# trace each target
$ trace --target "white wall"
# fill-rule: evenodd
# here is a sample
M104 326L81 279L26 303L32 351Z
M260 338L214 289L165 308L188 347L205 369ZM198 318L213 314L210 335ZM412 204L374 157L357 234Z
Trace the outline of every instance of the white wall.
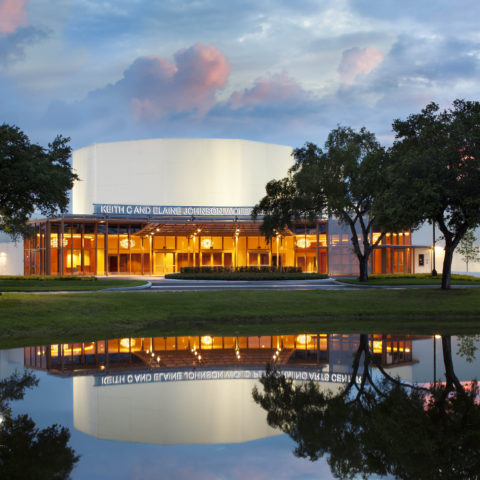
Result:
M23 240L18 240L16 243L4 234L0 234L0 275L23 275L24 271L24 263Z
M153 139L145 140L97 144L73 152L73 167L81 179L73 188L73 214L88 214L93 212L93 203L181 206L254 206L265 194L265 185L269 180L286 176L288 168L293 164L292 147L242 140L216 139Z
M432 257L432 251L431 247L433 243L433 239L432 224L425 223L416 231L412 235L412 243L415 245L429 246L430 268L425 271L431 271ZM436 239L435 260L435 265L438 273L442 272L444 257L444 242L441 238L441 233L437 226L435 232ZM452 263L452 272L461 273L466 273L466 265L461 256L456 250ZM469 273L480 273L480 262L469 262ZM415 268L415 273L421 273L420 267L418 267L418 253L427 253L416 249ZM476 244L480 246L480 228L475 230Z
M203 380L108 386L94 386L94 377L86 376L73 378L74 418L74 427L84 433L102 439L169 445L176 444L202 444L243 442L280 434L266 423L266 412L254 402L251 392L254 386L260 384L255 380Z
M414 272L419 274L422 273L430 273L432 270L432 260L431 249L425 248L415 248L414 253L415 251L414 264ZM420 255L423 255L423 266L420 265L419 259ZM438 270L438 264L437 266L437 272Z

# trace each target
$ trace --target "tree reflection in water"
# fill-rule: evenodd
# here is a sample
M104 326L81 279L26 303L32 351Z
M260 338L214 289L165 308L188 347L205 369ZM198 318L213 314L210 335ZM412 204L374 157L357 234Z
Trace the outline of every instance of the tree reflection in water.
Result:
M281 375L278 370L269 366L262 380L263 393L254 388L253 399L266 410L268 425L284 430L297 444L294 454L314 461L325 455L335 478L347 478L391 475L400 479L466 479L480 479L480 406L478 402L478 388L475 381L465 389L453 370L450 336L441 336L446 382L426 388L404 383L386 372L371 353L367 335L360 335L360 343L353 360L351 381L339 394L321 390L313 383L295 384ZM377 367L378 374L374 375L371 366ZM361 380L357 383L356 378L359 371Z
M79 459L75 452L68 444L70 437L69 429L55 424L44 429L39 429L31 417L26 414L13 416L10 406L10 402L23 399L26 389L36 387L39 380L30 372L26 371L22 376L16 373L5 379L0 381L0 478L4 480L28 479L43 480L65 480L70 478L70 474L75 464Z

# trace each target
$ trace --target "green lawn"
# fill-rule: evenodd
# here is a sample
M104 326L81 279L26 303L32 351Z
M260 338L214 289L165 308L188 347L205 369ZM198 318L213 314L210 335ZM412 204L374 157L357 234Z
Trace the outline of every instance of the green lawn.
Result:
M271 272L219 272L213 273L179 273L166 275L165 278L170 279L197 280L213 280L236 281L253 281L276 280L302 280L327 279L328 275L324 274L304 273L293 273Z
M368 283L359 282L358 278L337 278L337 281L351 284L374 285L441 285L441 274L434 277L430 274L395 274L393 275L370 275ZM451 279L451 285L467 285L480 284L480 277L452 274Z
M369 290L349 291L229 291L197 292L135 292L56 294L25 294L5 293L0 298L0 347L8 347L71 341L88 341L105 338L115 338L127 336L204 334L243 335L294 333L309 331L331 333L349 333L362 332L426 334L439 333L463 334L480 332L480 289L458 289L444 292L439 289Z
M106 279L98 279L94 277L62 277L40 276L21 276L17 277L9 276L0 276L0 292L39 291L84 291L98 290L112 288L118 288L144 285L147 281Z

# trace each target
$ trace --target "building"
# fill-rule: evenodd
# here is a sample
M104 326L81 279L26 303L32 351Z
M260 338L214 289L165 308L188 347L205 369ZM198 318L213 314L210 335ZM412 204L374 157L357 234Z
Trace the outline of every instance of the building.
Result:
M358 263L352 251L349 230L333 219L319 219L313 223L300 223L279 233L268 243L259 230L261 221L253 222L250 215L253 206L264 196L266 182L284 177L293 160L291 147L243 140L215 139L153 139L97 144L73 152L73 168L80 177L72 191L72 214L31 221L31 235L24 241L24 274L67 275L162 275L179 271L186 266L218 266L237 267L286 266L300 267L303 271L343 275L358 274ZM431 250L426 243L414 245L410 231L397 234L388 234L372 255L370 269L371 273L417 273L431 271ZM372 232L373 239L379 233Z

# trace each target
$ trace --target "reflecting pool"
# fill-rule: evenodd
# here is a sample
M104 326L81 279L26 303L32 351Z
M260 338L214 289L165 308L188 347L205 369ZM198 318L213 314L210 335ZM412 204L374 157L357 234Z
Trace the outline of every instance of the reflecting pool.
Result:
M121 479L314 479L346 478L363 474L370 478L410 478L413 469L405 463L422 463L414 450L440 464L451 453L450 472L443 464L431 478L477 478L480 466L480 424L478 395L470 382L479 376L480 366L478 351L480 337L365 335L338 335L302 332L296 335L254 336L186 336L113 339L81 343L48 345L0 351L0 419L0 478L22 478L22 469L36 468L35 454L39 464L49 456L37 446L56 445L55 459L47 462L61 474L54 477L51 471L37 478L64 478L70 465L72 479L112 478ZM22 455L15 451L20 433L23 442L28 435L30 452L22 468ZM10 463L16 465L16 471L5 470ZM417 478L428 478L420 468ZM426 468L437 468L424 461ZM456 441L437 441L447 437Z

